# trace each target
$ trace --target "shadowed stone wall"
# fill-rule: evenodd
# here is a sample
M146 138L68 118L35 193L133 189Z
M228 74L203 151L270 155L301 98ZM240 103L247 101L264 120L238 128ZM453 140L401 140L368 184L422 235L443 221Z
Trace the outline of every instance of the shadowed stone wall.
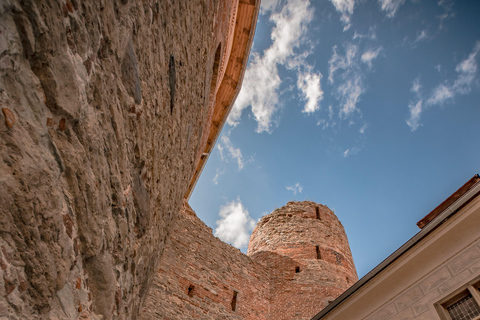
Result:
M180 209L209 135L212 112L212 90L223 76L228 59L228 46L235 23L237 1L143 0L1 0L0 6L0 176L0 316L12 319L100 319L131 319L136 317L148 290L151 277L164 250L165 241ZM240 71L245 67L249 45L234 58ZM254 27L243 33L247 40L252 38ZM226 108L233 103L231 99L226 102Z

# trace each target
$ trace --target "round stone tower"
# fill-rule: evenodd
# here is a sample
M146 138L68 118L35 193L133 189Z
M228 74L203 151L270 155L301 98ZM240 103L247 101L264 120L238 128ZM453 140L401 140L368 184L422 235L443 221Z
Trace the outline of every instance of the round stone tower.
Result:
M261 218L251 235L247 255L267 267L271 278L272 291L271 319L310 319L358 280L346 234L342 225L333 212L326 206L309 201L302 202L289 202L284 206Z

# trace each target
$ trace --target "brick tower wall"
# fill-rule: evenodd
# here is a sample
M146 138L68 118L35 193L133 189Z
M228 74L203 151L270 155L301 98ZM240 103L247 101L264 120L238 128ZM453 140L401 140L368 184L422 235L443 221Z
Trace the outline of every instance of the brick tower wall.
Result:
M251 236L248 255L214 237L211 228L207 227L195 214L191 208L185 203L171 233L161 262L140 317L141 320L194 319L273 320L310 319L355 282L357 278L346 235L341 224L331 210L324 206L311 202L289 202L287 205L262 218ZM236 305L232 309L233 292L237 292Z
M271 319L310 319L353 284L358 279L346 235L343 227L335 215L328 207L308 201L302 202L290 202L285 206L262 218L257 225L251 236L247 255L251 256L254 260L264 265L269 270L271 285Z
M139 319L144 320L160 319L165 320L177 320L203 319L260 320L275 319L269 317L269 297L270 291L269 276L265 267L244 254L239 250L223 242L212 235L212 229L208 227L200 220L189 206L185 204L170 236L159 269L153 282L143 310ZM238 292L235 299L234 292ZM235 300L235 305L231 304Z

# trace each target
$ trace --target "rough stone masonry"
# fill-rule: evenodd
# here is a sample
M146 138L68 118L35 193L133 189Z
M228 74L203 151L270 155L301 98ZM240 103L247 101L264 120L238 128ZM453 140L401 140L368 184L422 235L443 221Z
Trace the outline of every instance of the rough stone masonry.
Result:
M167 242L166 249L140 317L141 320L172 319L188 320L192 319L213 320L223 319L242 320L309 320L358 280L346 234L339 220L328 207L310 201L292 202L261 218L251 236L247 255L213 236L212 230L203 223L186 202Z
M213 119L220 114L224 119L239 89L253 35L259 2L252 0L1 0L0 5L0 166L0 319L136 319L148 289L150 281L164 250L165 241L182 205L183 198L192 185L192 178L199 173L206 145L214 142L222 123ZM237 39L246 39L239 45Z

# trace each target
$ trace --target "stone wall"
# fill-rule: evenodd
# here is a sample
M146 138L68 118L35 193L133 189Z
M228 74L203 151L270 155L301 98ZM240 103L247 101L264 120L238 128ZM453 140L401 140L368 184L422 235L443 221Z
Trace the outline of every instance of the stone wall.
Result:
M269 319L269 296L270 292L269 277L266 268L242 253L237 249L225 243L213 236L211 229L204 224L186 204L172 232L158 271L141 315L141 320L166 319L209 319L213 320L222 319L237 319L264 320ZM233 293L237 292L235 299Z
M290 202L285 206L262 218L257 225L250 239L248 255L214 237L211 229L200 220L186 203L171 235L144 309L141 314L141 320L166 319L203 319L207 320L226 319L268 319L277 320L310 319L357 280L357 276L344 230L337 218L327 207L306 201L307 202ZM317 259L316 245L319 245L321 259ZM232 300L236 291L236 306L232 309ZM316 219L317 207L321 219Z
M238 1L145 0L141 1L123 0L2 0L0 6L0 181L0 316L12 319L89 319L127 319L136 318L165 245L166 239L182 204L208 139L213 109L211 88L218 90L217 80L235 63L240 78L246 63L249 45L237 50L239 55L229 59L225 71L215 68L225 57L232 32L232 18ZM255 15L252 28L237 31L247 40L253 38ZM236 86L231 92L238 90L241 78L227 79ZM228 110L234 98L222 102ZM258 2L245 3L258 9Z

